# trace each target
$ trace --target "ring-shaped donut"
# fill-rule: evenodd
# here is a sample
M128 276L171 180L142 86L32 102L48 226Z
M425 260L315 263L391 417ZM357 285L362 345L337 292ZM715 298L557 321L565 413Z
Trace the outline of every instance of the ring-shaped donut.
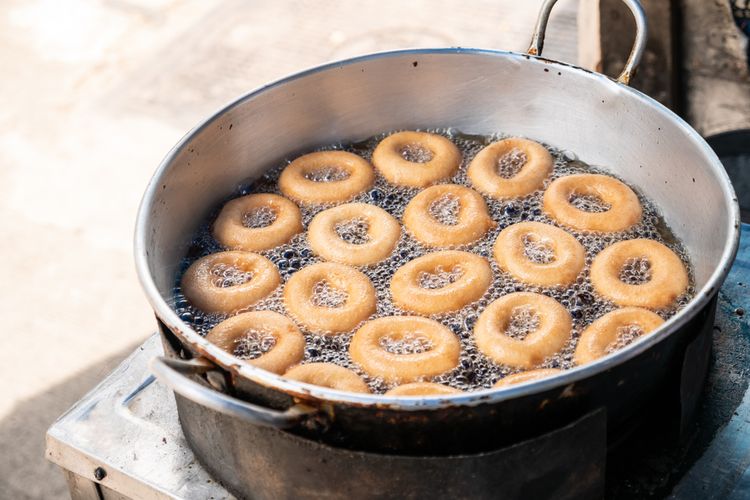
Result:
M381 208L365 203L350 203L322 211L313 218L308 228L308 241L313 252L326 260L356 266L363 266L375 264L383 260L389 256L395 247L400 237L401 227L397 220ZM337 232L338 225L350 221L360 221L367 225L367 241L360 244L346 242Z
M226 251L209 255L195 261L184 274L182 280L182 291L190 302L199 309L211 313L231 313L248 307L269 295L280 284L280 276L276 267L269 259L254 253L242 251ZM233 285L231 280L227 280L221 276L227 271L234 272L248 273L249 280Z
M441 384L429 382L415 382L401 385L387 391L384 395L387 396L417 396L440 395L449 395L462 393L463 391Z
M361 393L369 393L370 391L366 383L355 372L332 363L310 363L296 366L287 371L283 376L290 379L309 384L328 388L341 391Z
M472 189L463 186L452 184L444 184L430 187L425 189L416 195L406 206L402 220L408 232L423 245L433 248L466 245L480 239L495 224L489 214L487 206L481 195ZM432 206L443 199L454 200L458 206L455 224L446 224L437 219L432 213Z
M281 196L273 194L252 194L234 199L225 204L214 223L213 233L218 242L229 249L249 251L263 251L289 242L293 236L303 231L302 218L301 212L297 205ZM255 211L264 209L269 210L275 218L269 225L255 228L246 226L244 222L245 217Z
M361 367L369 376L382 378L388 383L402 383L411 382L440 375L453 369L458 365L460 352L460 342L450 329L434 320L412 316L394 316L378 318L366 323L355 332L350 344L349 351L351 359ZM424 339L430 344L426 351L400 354L388 351L384 345L389 339L396 342L416 338Z
M608 350L613 343L617 342L623 328L635 327L640 331L639 336L651 333L665 321L653 312L646 309L635 307L627 307L613 311L602 316L590 324L582 333L574 354L574 361L579 365L589 363L608 354Z
M601 251L593 260L590 271L591 283L598 294L620 306L631 306L658 309L664 308L672 304L689 287L689 278L683 262L674 252L664 245L656 241L648 239L633 239L615 243ZM631 284L623 282L620 278L621 271L628 261L642 259L649 261L650 267L650 279L642 284Z
M290 367L300 362L303 358L305 346L305 337L290 319L276 312L264 310L243 313L225 320L218 324L207 334L206 339L234 356L239 343L251 333L256 332L260 335L272 337L275 342L271 348L256 358L244 360L245 362L260 368L279 374L283 373Z
M526 292L519 292L506 295L492 302L480 315L474 328L474 338L478 349L487 357L499 364L503 364L518 368L527 369L535 367L542 363L544 359L556 353L565 346L571 336L572 320L569 312L556 300L541 294ZM522 339L513 338L506 333L514 315L520 309L526 309L538 317L538 326Z
M347 201L367 189L373 184L375 177L372 167L366 160L355 154L342 151L324 151L306 154L294 160L284 169L279 178L278 183L280 189L284 195L296 201L308 204L327 204ZM328 170L342 172L347 177L340 179L331 179L324 181L317 181L313 179L315 173Z
M612 177L598 174L576 174L558 178L551 183L545 192L543 198L543 209L551 217L563 225L582 231L603 232L622 232L641 221L642 208L637 196L632 189L622 182ZM589 212L578 208L571 203L571 198L576 195L581 196L592 196L601 200L610 206L608 210L601 212Z
M478 255L467 252L450 250L431 253L417 258L400 267L391 278L390 289L393 303L403 310L424 315L440 314L458 310L482 297L492 282L492 270L487 260ZM438 275L442 273L449 273L449 282L442 286L427 288L422 285L425 275Z
M457 171L461 161L461 152L452 141L442 136L425 132L405 131L392 134L381 141L374 150L372 156L372 162L375 167L388 182L402 186L421 188L428 186L438 181L449 178ZM424 162L414 162L407 160L404 156L404 150L415 147L427 151L431 158Z
M295 320L314 333L334 335L350 331L376 311L376 299L375 290L367 276L353 268L342 264L325 262L313 264L303 268L292 275L286 283L283 294L286 309ZM339 292L343 292L345 296L342 303L332 306L315 303L315 288L323 283Z
M538 369L525 371L507 376L501 379L493 385L493 388L498 388L535 381L554 376L562 372L562 370L553 368L547 369Z
M574 282L585 266L585 248L572 235L561 229L551 225L538 222L521 222L507 227L500 232L494 244L493 251L494 257L500 268L522 282L543 287L566 286ZM537 262L529 258L527 251L527 244L545 246L554 257L550 262Z
M481 150L471 162L467 170L467 175L471 183L478 191L496 199L502 199L524 197L543 187L544 182L551 172L553 165L553 158L546 148L537 142L520 138L509 138L492 143ZM498 171L499 162L507 155L515 151L523 153L526 158L525 162L518 172L508 178L502 176Z

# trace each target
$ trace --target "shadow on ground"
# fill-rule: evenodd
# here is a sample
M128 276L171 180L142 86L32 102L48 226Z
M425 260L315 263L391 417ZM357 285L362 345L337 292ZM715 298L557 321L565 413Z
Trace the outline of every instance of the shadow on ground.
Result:
M34 397L19 403L7 417L0 421L0 499L69 499L67 487L59 467L47 461L44 454L46 430L56 419L99 382L137 347L134 345L88 368L71 378Z

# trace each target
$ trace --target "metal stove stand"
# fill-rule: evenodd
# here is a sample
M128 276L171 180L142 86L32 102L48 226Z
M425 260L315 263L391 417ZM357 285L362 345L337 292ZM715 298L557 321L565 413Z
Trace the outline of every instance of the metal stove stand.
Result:
M713 357L708 377L693 423L672 422L675 432L635 430L606 460L606 498L717 498L739 499L750 498L750 391L748 387L750 360L750 313L750 225L743 225L740 252L721 292L713 335ZM67 479L73 499L171 498L202 499L234 498L198 464L182 433L172 392L149 376L148 361L161 352L160 339L154 334L109 376L54 423L47 433L47 458L61 467Z

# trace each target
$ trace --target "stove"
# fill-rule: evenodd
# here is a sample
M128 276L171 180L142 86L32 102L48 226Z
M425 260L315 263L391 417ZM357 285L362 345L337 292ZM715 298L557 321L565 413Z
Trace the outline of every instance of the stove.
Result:
M460 463L480 476L482 469L505 479L504 492L531 493L535 497L550 484L565 484L557 475L563 466L580 479L556 492L556 498L706 498L744 499L750 497L750 321L746 311L750 314L750 225L743 224L739 255L719 295L715 327L697 336L688 352L679 386L671 388L677 408L661 404L648 411L615 441L607 442L606 421L602 411L595 411L550 433ZM234 498L197 462L182 433L172 392L149 375L148 362L162 352L160 338L155 334L122 362L118 368L53 424L47 434L47 458L63 469L73 499L168 498L201 499ZM534 456L534 468L548 468L550 472L544 483L530 490L522 469L523 457ZM712 343L712 356L706 357L708 342Z

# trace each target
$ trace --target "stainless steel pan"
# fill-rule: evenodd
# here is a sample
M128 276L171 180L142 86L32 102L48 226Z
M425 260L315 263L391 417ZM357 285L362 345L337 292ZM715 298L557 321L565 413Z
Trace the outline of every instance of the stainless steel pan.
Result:
M169 359L156 360L153 368L161 380L173 387L183 405L231 415L248 425L272 426L341 446L408 453L469 451L488 447L571 418L593 407L606 407L611 427L628 418L663 383L681 369L682 352L698 331L711 325L716 294L733 260L738 242L739 210L732 187L716 155L687 123L652 99L627 86L645 44L645 20L637 0L625 0L636 18L638 33L627 66L617 80L541 56L546 22L555 0L544 3L528 54L463 48L396 51L364 56L311 69L253 91L223 108L186 135L165 158L148 187L138 216L134 254L140 279L167 338ZM486 134L500 131L521 135L577 152L585 162L608 167L659 205L667 222L687 248L695 270L696 295L692 302L659 330L611 356L545 380L519 386L446 397L391 398L342 392L295 382L240 362L190 329L170 307L178 266L196 229L214 207L241 184L255 178L284 159L325 144L361 140L386 130L451 127L466 133ZM176 361L179 353L199 361ZM191 419L181 413L184 428ZM480 437L489 428L491 437Z

